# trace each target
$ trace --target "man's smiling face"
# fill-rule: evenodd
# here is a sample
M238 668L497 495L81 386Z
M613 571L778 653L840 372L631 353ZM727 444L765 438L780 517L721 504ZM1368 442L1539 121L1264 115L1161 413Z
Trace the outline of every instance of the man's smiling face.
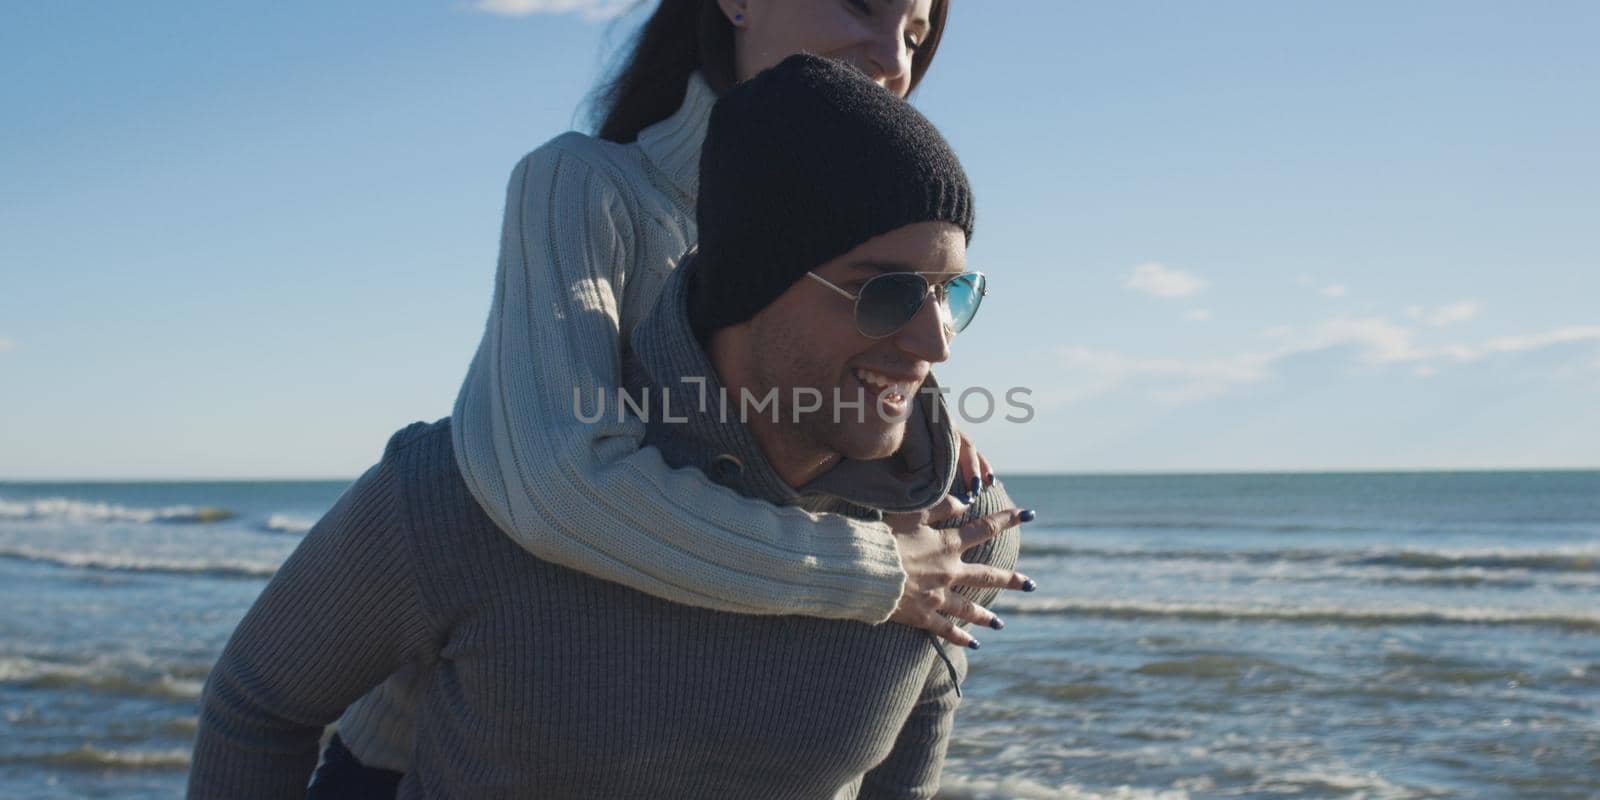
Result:
M803 277L745 324L735 327L746 340L743 384L759 397L776 388L780 412L779 426L788 445L854 459L882 458L897 452L903 440L910 406L933 366L948 359L950 335L940 303L929 297L913 318L894 334L873 340L857 331L854 302L818 281ZM964 272L966 242L961 228L943 221L911 224L873 238L811 271L821 278L855 295L868 279L886 272L920 272L934 284ZM793 420L797 394L803 409L809 388L822 400L822 408ZM862 406L835 410L834 397L846 403L862 402Z

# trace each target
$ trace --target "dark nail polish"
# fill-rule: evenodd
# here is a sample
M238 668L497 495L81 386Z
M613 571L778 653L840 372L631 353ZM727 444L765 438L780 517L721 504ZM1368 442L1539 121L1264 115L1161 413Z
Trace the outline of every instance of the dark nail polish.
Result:
M970 505L972 501L971 497L965 494L958 493L953 495L957 500L964 504Z
M1019 516L1019 520L1024 523L1030 523L1036 518L1036 514L1034 510L1030 509L1027 509L1020 512Z
M1004 629L1005 625L1004 621L996 616L990 623L990 627L996 630L1000 630Z
M974 475L971 482L971 495L978 495L982 490L982 482L980 478Z
M1023 592L1034 592L1037 588L1037 584L1031 579L1025 579L1022 588Z
M985 483L991 487L994 483L995 479L994 474L992 472L985 474Z
M980 649L980 644L977 640L973 640L973 641L969 643L968 648L974 650Z

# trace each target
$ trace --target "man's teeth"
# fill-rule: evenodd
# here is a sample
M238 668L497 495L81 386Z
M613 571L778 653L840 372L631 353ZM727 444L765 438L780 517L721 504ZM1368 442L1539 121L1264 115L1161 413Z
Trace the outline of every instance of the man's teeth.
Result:
M865 369L857 368L854 373L863 383L876 389L880 397L884 397L892 402L899 403L903 402L912 394L914 384L906 382L897 382L883 375Z

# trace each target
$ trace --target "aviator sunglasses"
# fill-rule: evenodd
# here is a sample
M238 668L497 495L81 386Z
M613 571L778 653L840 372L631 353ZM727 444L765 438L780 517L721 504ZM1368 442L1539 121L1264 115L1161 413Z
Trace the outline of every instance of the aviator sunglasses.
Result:
M987 277L981 272L967 272L938 283L931 283L924 275L945 273L894 272L879 274L866 281L857 293L851 293L812 272L807 275L855 303L854 315L858 331L865 337L875 339L888 337L898 332L918 314L931 291L936 297L946 330L953 334L961 332L970 324L987 292Z

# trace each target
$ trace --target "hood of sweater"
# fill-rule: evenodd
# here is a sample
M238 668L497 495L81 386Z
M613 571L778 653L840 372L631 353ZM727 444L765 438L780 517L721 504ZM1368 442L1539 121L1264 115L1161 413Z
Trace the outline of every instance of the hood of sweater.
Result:
M649 163L669 181L681 200L686 201L687 217L693 218L694 201L698 194L700 158L712 108L719 98L698 70L690 76L682 105L672 115L640 131L636 143Z
M698 467L714 481L744 495L779 504L877 519L884 512L918 511L936 504L947 492L955 475L959 443L947 405L931 375L914 400L901 449L886 458L867 460L846 459L802 487L791 487L778 476L747 426L739 421L739 399L729 396L692 330L687 315L687 288L696 260L691 252L668 279L654 308L633 332L632 355L623 369L629 393L648 411L646 445L656 446L669 465Z

